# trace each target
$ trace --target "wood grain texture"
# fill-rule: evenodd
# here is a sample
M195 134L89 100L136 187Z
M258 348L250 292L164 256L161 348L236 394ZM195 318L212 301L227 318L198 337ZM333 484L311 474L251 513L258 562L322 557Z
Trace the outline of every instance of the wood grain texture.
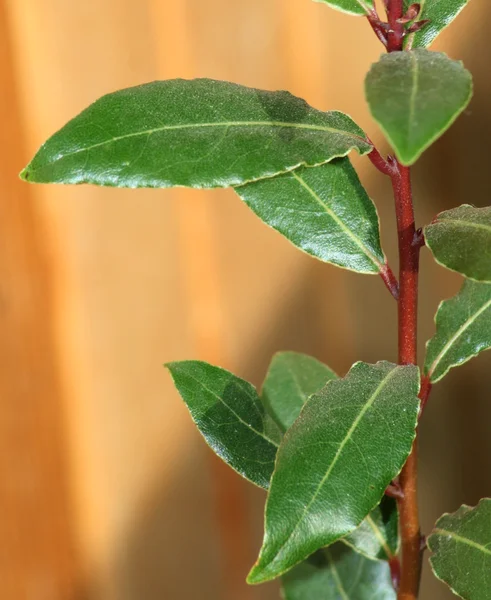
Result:
M10 309L0 309L2 373L0 394L13 398L0 425L11 433L0 440L1 466L13 488L21 473L45 472L45 494L70 486L75 506L68 528L65 521L66 491L52 493L62 523L49 542L26 542L31 524L48 531L47 519L40 523L32 496L20 507L11 492L0 494L2 505L13 518L0 526L24 533L2 564L12 566L18 588L30 581L28 572L43 572L44 559L56 566L52 582L57 594L71 589L74 574L80 574L88 600L135 600L240 598L242 593L255 600L277 599L277 589L262 586L248 590L242 582L249 565L229 579L216 538L216 506L230 506L219 527L231 538L250 523L251 536L260 544L264 494L239 487L210 488L208 453L160 365L165 361L195 357L221 363L259 385L272 355L276 350L296 350L315 355L341 374L357 359L372 361L394 357L395 309L379 280L342 272L302 255L264 225L229 191L117 191L92 188L28 187L17 183L16 174L42 141L96 98L109 91L163 77L213 77L269 89L289 89L320 109L344 109L380 143L361 96L364 73L382 51L363 19L349 17L310 0L251 0L247 3L224 0L89 0L79 3L62 0L4 0L13 47L5 89L13 89L12 70L19 94L1 95L5 162L1 169L2 187L25 201L1 203L0 287ZM418 168L416 188L418 220L429 221L435 212L465 202L469 177L481 205L490 197L487 140L490 86L482 47L468 39L484 40L489 7L474 1L438 40L438 48L464 60L478 78L472 118L465 116ZM451 501L473 503L486 485L471 482L474 467L465 444L472 442L482 473L490 472L488 437L484 429L468 439L462 435L462 421L471 431L472 421L459 399L472 391L484 427L489 403L486 391L476 383L486 375L486 363L481 361L436 393L426 412L429 425L422 443L426 530ZM424 260L423 283L432 302L422 308L422 341L431 336L434 309L442 295L451 296L458 286L451 277ZM393 256L391 199L381 178L372 179L365 159L355 161L383 218L382 236L389 255ZM24 457L25 471L10 467L26 453L17 434L22 420L24 438L43 429L44 451ZM255 552L229 538L239 565ZM25 130L26 155L9 141L17 137L20 116ZM252 499L250 513L237 525L242 492ZM437 583L422 592L435 600L449 597ZM441 469L446 478L436 487L430 466ZM448 400L456 416L445 414L442 428L439 414ZM444 467L449 453L462 469ZM58 461L63 438L67 448L65 464ZM478 149L474 154L460 149L462 140ZM24 398L26 413L10 409ZM81 548L74 564L69 544ZM27 377L19 363L33 365ZM381 309L384 324L371 315ZM37 417L40 399L49 399ZM38 335L19 336L26 328ZM27 600L45 600L32 594Z
M83 597L79 587L73 531L71 525L71 505L66 468L66 445L59 380L53 354L54 342L52 327L52 272L30 191L15 176L26 157L16 91L16 81L4 2L0 3L0 80L4 93L0 94L0 395L0 540L0 597L12 600L75 600Z

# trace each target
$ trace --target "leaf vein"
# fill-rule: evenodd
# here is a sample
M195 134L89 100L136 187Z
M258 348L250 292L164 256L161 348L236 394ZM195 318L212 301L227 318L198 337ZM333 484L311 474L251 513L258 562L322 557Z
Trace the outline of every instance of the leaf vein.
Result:
M379 528L373 520L371 516L367 514L366 520L372 529L375 535L379 541L386 554L389 559L393 559L394 555L389 546L387 542Z
M434 224L435 226L442 225L456 225L473 228L478 229L482 229L491 232L491 226L483 223L478 223L469 221L465 221L458 219L444 219Z
M294 171L290 173L323 208L326 213L331 217L340 228L362 251L367 257L376 267L380 271L383 265L370 251L363 243L345 224L327 205L313 189Z
M342 600L350 600L344 588L338 572L335 566L333 558L329 550L326 548L326 554L327 554L333 578Z
M438 528L434 529L434 533L444 536L449 536L457 542L463 543L480 551L491 556L491 550L480 544L468 538L459 535L451 531L446 530Z
M281 552L291 538L302 522L316 499L322 488L330 476L342 453L348 441L352 438L353 434L366 413L371 407L383 389L396 372L397 368L393 368L382 380L364 405L341 442L332 461L317 487L310 501L305 506L300 517L293 528L285 541L277 551L276 556Z
M294 129L318 131L332 133L346 136L363 142L369 144L368 141L360 136L350 132L332 127L298 123L266 121L229 121L216 123L211 122L199 123L187 123L172 125L168 125L142 131L139 131L112 137L110 139L88 146L77 149L57 156L54 161L86 151L90 150L123 140L144 135L149 135L166 131L172 131L186 129L224 127L228 128L233 127L267 127L290 128Z
M200 380L189 374L187 375L201 386L205 390L213 396L218 399L220 403L224 405L239 421L249 429L276 447L279 447L279 445L263 433L256 429L251 425L242 419L239 414L235 412L233 408L228 405L221 397L212 390L205 385ZM253 402L254 406L256 404Z
M450 339L444 346L433 362L428 370L428 376L431 378L433 374L439 365L439 364L444 357L461 335L475 322L477 318L491 306L491 300L489 300L475 313L464 322Z
M413 66L412 75L412 87L410 96L409 101L408 124L408 140L410 140L412 136L414 121L416 110L415 106L416 104L416 98L418 90L419 72L418 63L415 53L410 52L411 61Z

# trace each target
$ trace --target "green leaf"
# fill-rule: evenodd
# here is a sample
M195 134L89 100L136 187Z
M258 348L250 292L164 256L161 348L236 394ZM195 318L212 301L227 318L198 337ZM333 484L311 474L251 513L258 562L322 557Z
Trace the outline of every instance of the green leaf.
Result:
M393 147L401 164L412 165L425 150L446 131L468 104L472 95L472 76L463 66L461 62L452 60L442 53L435 53L420 48L410 52L394 52L382 56L378 63L373 64L366 78L366 97L373 116L380 126Z
M336 374L328 367L313 357L294 352L279 352L273 358L262 389L261 398L267 409L283 432L291 427L309 397L323 388L330 380L338 378ZM390 560L397 554L399 541L398 536L398 522L397 505L394 499L384 496L381 502L351 534L342 539L343 542L370 559Z
M220 368L198 361L182 361L170 363L166 365L182 398L187 405L193 419L206 441L216 454L240 474L260 487L267 488L269 483L281 434L263 407L255 389L251 384Z
M457 208L440 213L435 221L425 228L425 237L426 243L438 263L450 269L477 281L491 282L491 207L483 208L478 208L468 205L464 205Z
M445 28L455 19L468 2L470 0L418 0L422 8L417 20L430 20L430 23L424 26L422 30L413 35L412 48L429 46L438 35ZM410 5L414 3L414 0L404 0L404 9L406 12Z
M266 506L265 523L265 537L259 558L248 577L249 583L259 583L279 576L320 548L329 545L353 531L380 501L388 484L396 477L409 455L414 438L419 408L419 369L414 366L398 366L385 362L374 364L356 363L345 378L331 381L318 393L311 396L298 418L285 435L279 449Z
M381 502L364 520L357 529L343 539L342 541L367 558L372 559L376 559L389 561L397 555L399 548L397 501L384 495Z
M301 168L289 173L236 188L237 193L260 218L305 252L321 260L344 268L363 273L378 274L385 265L385 257L380 247L379 224L375 207L362 186L355 171L346 157L315 168Z
M362 16L368 14L373 10L374 6L373 0L316 0L314 1L322 2L327 4L333 8L349 14Z
M484 499L474 508L464 505L454 513L443 515L437 522L434 530L428 539L428 547L434 554L430 559L431 566L436 576L450 587L454 593L467 600L489 600L491 587L491 499Z
M320 550L282 577L282 591L284 600L396 600L396 594L392 585L389 567L387 563L378 561L370 561L339 543L327 548Z
M273 472L278 443L283 431L295 420L308 396L323 387L325 383L336 376L329 368L312 357L294 352L281 352L274 357L262 390L263 400L281 427L281 433L261 406L255 390L250 384L222 369L197 361L174 362L167 365L181 395L187 405L196 424L210 446L223 460L242 475L260 487L267 489ZM387 558L383 548L397 548L397 517L395 505L391 508L392 499L383 498L381 506L375 508L355 532L342 541L370 558Z
M337 378L336 374L328 367L316 359L307 355L294 352L279 352L272 359L261 393L261 400L280 428L284 432L293 424L309 396L318 391L330 380Z
M43 145L27 168L20 175L29 182L78 184L83 183L130 188L184 186L203 188L232 186L289 171L301 165L317 165L347 154L354 148L365 154L372 148L362 130L347 116L338 112L321 112L288 93L263 91L225 82L206 79L188 80L179 79L152 83L119 91L102 97L65 126Z
M436 315L436 335L427 343L427 348L424 371L433 383L444 377L452 367L463 364L482 351L491 348L491 284L465 281L460 291L454 298L444 301L440 305Z

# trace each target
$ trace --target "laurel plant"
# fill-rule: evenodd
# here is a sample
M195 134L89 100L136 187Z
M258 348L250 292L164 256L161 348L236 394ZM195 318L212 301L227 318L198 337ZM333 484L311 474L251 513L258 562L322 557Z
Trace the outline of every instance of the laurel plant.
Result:
M372 115L394 150L384 158L358 124L343 112L318 110L286 92L268 92L210 79L158 81L103 96L51 137L20 175L31 183L91 184L126 188L186 186L197 188L231 187L258 217L300 249L322 261L363 274L379 276L398 305L398 364L356 362L343 378L314 358L289 351L274 355L262 391L222 368L192 359L166 365L192 417L209 446L239 474L267 491L264 542L247 580L254 585L281 577L283 597L288 600L411 600L418 597L422 560L428 547L432 571L458 595L468 600L491 599L491 498L442 516L427 539L420 532L417 497L417 427L433 386L453 368L491 347L491 208L476 208L468 204L446 210L421 229L415 228L410 168L427 148L444 133L467 106L472 94L472 78L462 63L427 48L464 7L468 0L383 0L386 19L380 18L373 0L323 0L326 5L354 16L363 16L387 51L371 65L365 80L365 95ZM419 254L425 245L439 264L465 276L461 292L441 304L436 315L436 333L428 343L421 372L416 357ZM381 247L378 216L349 159L351 151L367 157L378 171L390 179L394 191L399 247L399 270L396 278Z

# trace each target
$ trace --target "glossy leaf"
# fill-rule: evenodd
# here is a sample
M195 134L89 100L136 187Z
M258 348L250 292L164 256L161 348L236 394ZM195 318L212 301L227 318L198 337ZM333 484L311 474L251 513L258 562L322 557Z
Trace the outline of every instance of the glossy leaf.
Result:
M453 592L466 600L489 600L491 587L491 499L482 499L476 508L463 505L456 513L443 515L437 522L434 530L428 539L429 549L434 553L430 560L432 568L436 576L450 586Z
M396 594L392 585L389 567L387 563L379 561L371 561L351 550L342 544L338 543L328 548L320 550L287 573L282 578L282 592L284 600L396 600Z
M409 455L415 435L418 411L419 369L413 366L398 366L385 362L374 364L356 363L345 378L331 381L318 393L311 396L298 418L285 435L279 449L266 506L265 523L265 537L259 558L248 577L249 583L258 583L272 579L284 573L321 547L329 545L353 531L380 501L388 484L396 477Z
M465 281L459 293L453 298L441 303L436 315L436 335L428 342L425 363L425 374L435 383L446 375L451 368L464 363L481 352L491 348L491 284Z
M260 218L305 252L323 261L361 273L379 273L385 263L385 258L380 246L379 225L376 209L361 184L355 171L346 157L315 168L301 168L289 173L236 188L237 193Z
M364 520L357 529L343 539L342 541L369 559L390 560L396 556L399 550L398 517L397 504L394 499L384 496L381 502Z
M197 361L184 361L167 365L181 395L189 408L195 422L211 448L228 464L259 487L268 488L274 466L274 457L281 434L261 406L257 407L258 398L255 389L248 383L222 369ZM262 391L263 401L283 431L295 420L308 396L323 387L326 382L336 376L329 368L312 357L294 352L281 352L274 357ZM391 500L384 498L381 507L376 507L367 517L367 524L362 523L356 532L342 541L371 558L385 558L384 549L396 547L397 541L394 537L394 513L391 509ZM395 516L395 533L397 537L397 516ZM265 444L265 434L270 440L271 444ZM263 427L257 417L257 411L263 421ZM282 406L283 401L287 410Z
M411 43L413 48L429 46L442 30L446 28L458 15L470 0L418 0L421 6L421 10L417 20L429 20L430 22L424 26L422 30L412 35L413 38ZM414 0L404 0L404 6L405 12L414 1Z
M327 4L333 8L349 14L362 16L368 14L374 7L373 0L314 0Z
M284 433L292 425L309 397L323 388L330 380L338 378L336 374L328 367L316 359L307 355L294 352L279 352L273 358L261 392L261 400ZM341 540L350 547L370 559L390 560L398 553L398 519L396 500L384 496L380 504L373 510L353 533Z
M273 357L265 380L262 388L261 397L263 403L280 428L284 432L290 427L298 416L309 396L323 388L328 381L337 378L336 374L328 367L313 357L295 352L279 352Z
M440 213L435 221L425 228L425 237L426 243L438 263L467 277L478 281L491 282L491 207L483 208L478 208L468 205L464 205L457 208Z
M179 79L152 83L123 90L104 96L71 121L43 145L21 176L27 181L45 183L88 183L129 188L183 186L201 188L233 186L288 171L302 165L317 165L347 154L354 148L365 154L372 149L363 132L348 116L338 112L320 112L287 92L270 92L249 88L231 83L206 79L188 80Z
M265 410L254 387L226 370L198 361L182 361L170 363L166 365L182 398L185 402L195 423L207 442L217 455L239 473L257 485L264 488L268 487L281 434L276 426Z
M417 49L410 52L394 52L382 56L378 63L373 64L366 78L366 97L373 116L380 126L394 149L399 160L405 165L412 165L432 143L445 132L469 103L472 93L472 77L459 61L453 61L444 54L431 52L423 49Z

